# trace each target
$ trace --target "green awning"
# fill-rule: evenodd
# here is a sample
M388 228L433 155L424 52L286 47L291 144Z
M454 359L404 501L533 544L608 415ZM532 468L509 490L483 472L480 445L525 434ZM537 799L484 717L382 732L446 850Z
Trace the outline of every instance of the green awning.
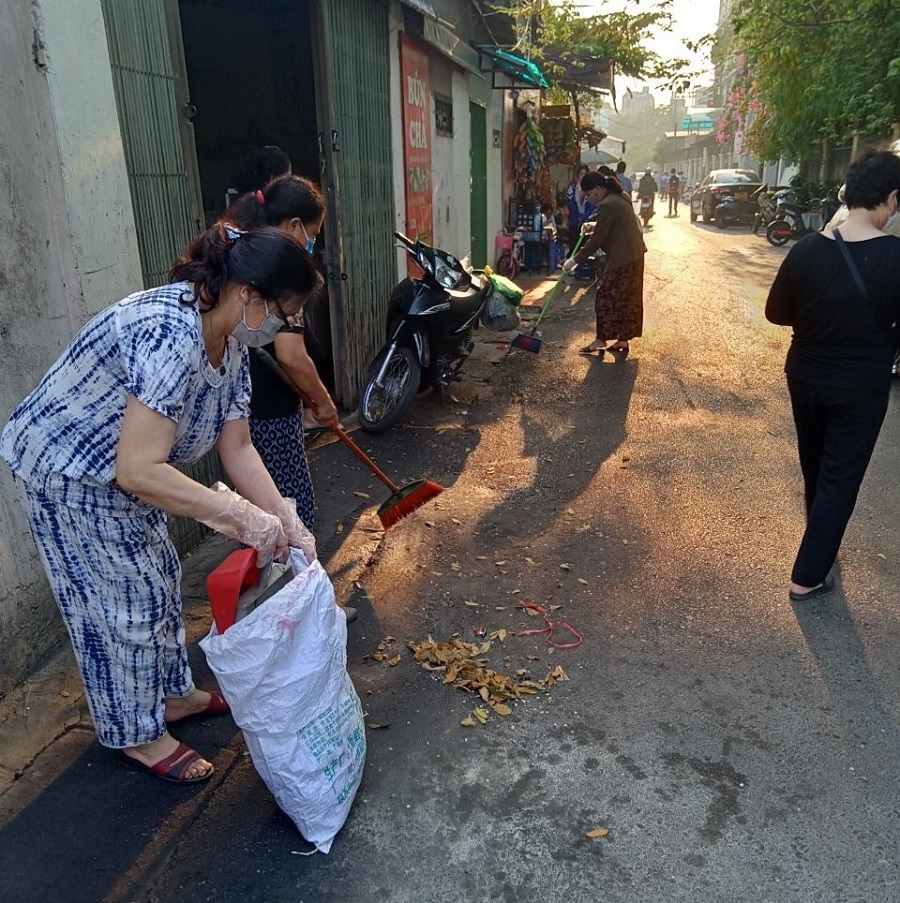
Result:
M493 45L478 45L477 48L481 55L481 71L493 73L493 88L528 88L549 89L549 83L537 66L532 62ZM497 74L509 79L509 84L497 84Z

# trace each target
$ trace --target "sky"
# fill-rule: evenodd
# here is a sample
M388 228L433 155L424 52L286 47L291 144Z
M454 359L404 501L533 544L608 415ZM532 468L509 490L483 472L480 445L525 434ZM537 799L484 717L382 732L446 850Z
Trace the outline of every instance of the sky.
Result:
M659 34L646 43L663 58L685 58L691 61L692 67L707 68L709 73L704 83L709 84L711 80L711 69L707 55L691 55L684 46L684 40L695 40L714 31L718 20L719 0L673 0L671 7L673 18L672 32ZM580 0L577 4L584 15L591 15L624 8L647 10L653 7L653 0L647 0L638 7L634 2L626 3L621 0ZM617 95L622 96L627 88L639 92L645 83L619 75L616 79ZM658 101L669 103L670 91L648 83Z

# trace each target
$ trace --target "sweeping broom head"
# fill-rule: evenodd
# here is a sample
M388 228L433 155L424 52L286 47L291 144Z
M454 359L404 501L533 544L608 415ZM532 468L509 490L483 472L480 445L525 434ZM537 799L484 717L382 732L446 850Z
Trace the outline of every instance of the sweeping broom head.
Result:
M381 505L377 512L380 520L385 530L389 529L403 518L443 492L443 487L432 481L422 479L412 482L400 488L386 501Z
M530 352L535 354L539 353L542 345L542 340L536 336L525 334L518 334L512 340L510 344L511 348Z

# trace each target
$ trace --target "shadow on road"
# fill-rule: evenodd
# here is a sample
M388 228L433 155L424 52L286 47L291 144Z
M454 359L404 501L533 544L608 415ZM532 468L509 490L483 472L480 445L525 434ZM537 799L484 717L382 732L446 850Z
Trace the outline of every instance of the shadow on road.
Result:
M891 760L900 744L900 730L892 717L890 708L879 689L883 684L872 672L867 652L853 614L840 587L814 603L792 603L797 622L819 669L821 678L833 701L832 716L841 730L841 736L870 767ZM835 571L839 577L839 564Z
M527 539L546 530L557 518L557 509L577 500L594 479L599 470L626 438L626 419L640 363L634 359L616 363L590 357L583 388L595 396L594 419L577 419L577 410L567 405L568 387L550 388L544 393L541 406L523 405L519 415L519 423L523 439L522 458L534 461L535 471L529 484L513 492L498 505L484 514L475 532L484 530L489 534L510 527L514 534L522 535L522 511L528 511Z

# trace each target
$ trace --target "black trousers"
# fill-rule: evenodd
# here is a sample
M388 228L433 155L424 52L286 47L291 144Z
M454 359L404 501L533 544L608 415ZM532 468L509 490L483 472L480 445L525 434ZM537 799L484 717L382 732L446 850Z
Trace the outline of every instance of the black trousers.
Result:
M824 580L835 561L846 527L855 505L859 489L875 446L888 405L889 389L881 390L835 389L789 378L788 383L797 435L799 457L804 483L807 523L791 575L792 581L802 586L815 586Z

